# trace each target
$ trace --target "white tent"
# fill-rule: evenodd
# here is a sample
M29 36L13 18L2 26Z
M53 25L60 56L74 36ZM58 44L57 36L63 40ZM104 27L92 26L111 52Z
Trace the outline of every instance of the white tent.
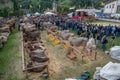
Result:
M117 46L113 47L110 49L110 53L111 57L115 59L120 60L120 46Z
M74 7L71 7L69 8L70 10L75 9L75 5Z
M83 12L81 11L90 12L101 12L101 10L96 9L92 8L94 9L77 9L76 12Z
M37 12L33 15L38 16L41 14Z
M27 17L30 17L31 15L32 14L27 14Z
M102 11L97 9L92 8L94 9L77 9L76 12L83 12L83 11L88 13L90 15L95 15L95 13L100 12Z
M48 16L55 15L57 14L50 12L46 12L45 15L50 15Z
M120 63L114 63L110 62L104 66L100 71L100 75L101 77L106 79L109 80L116 80L120 79Z
M71 18L73 13L70 13L67 15Z

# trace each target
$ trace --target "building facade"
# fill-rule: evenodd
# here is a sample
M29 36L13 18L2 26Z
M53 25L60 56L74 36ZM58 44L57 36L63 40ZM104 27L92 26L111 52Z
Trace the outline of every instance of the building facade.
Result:
M117 0L106 4L104 8L104 13L107 14L120 14L120 0Z

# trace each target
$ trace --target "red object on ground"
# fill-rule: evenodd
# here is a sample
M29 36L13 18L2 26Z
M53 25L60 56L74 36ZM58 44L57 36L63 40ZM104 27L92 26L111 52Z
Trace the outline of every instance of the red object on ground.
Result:
M68 57L72 60L76 60L77 58L77 57L76 53L75 53L71 51L72 52L69 52L67 53Z
M47 33L48 35L52 33L48 31Z

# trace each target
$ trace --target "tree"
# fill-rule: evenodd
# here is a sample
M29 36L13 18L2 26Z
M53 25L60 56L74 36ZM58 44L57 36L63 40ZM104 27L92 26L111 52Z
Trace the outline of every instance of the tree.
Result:
M19 6L18 5L19 1L17 0L10 0L14 3L13 4L14 11L18 11L19 10Z
M0 16L6 17L10 16L9 15L10 8L9 7L5 7L1 9L0 10Z
M9 0L0 0L0 3L4 3L3 4L7 2L9 2Z
M43 11L49 8L51 9L53 4L53 0L41 0L40 5L41 5L40 10Z

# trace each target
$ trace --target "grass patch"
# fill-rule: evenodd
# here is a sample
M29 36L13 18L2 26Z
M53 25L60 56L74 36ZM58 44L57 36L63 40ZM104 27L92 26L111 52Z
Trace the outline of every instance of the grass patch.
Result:
M1 70L5 71L8 66L7 66L9 62L9 61L13 55L14 54L13 51L16 53L18 50L18 48L16 46L18 46L14 44L16 34L15 36L15 33L17 32L13 32L12 35L11 33L8 39L7 43L5 43L4 48L0 49L0 56L1 54L0 58L0 60L1 58L0 63L2 66L0 66ZM13 49L16 48L17 49L17 50ZM11 47L15 46L14 48ZM14 40L14 41L13 42L13 40Z
M94 24L107 25L111 24L109 25L115 25L119 26L120 24L119 22L113 22L107 21L97 20L93 22L90 23Z
M118 46L120 46L120 40L119 42L120 38L120 37L116 37L114 42L115 44L113 45ZM111 48L111 37L108 37L108 39L107 50Z
M14 30L10 35L8 38L7 44L6 42L4 46L1 50L0 48L0 71L2 74L0 76L0 80L2 79L9 80L26 80L21 78L23 77L20 75L22 75L21 62L21 52L20 54L21 50L20 51L21 46L20 35L17 30Z
M107 21L99 20L94 21L97 22L103 22L114 23L120 24L119 22L115 22Z
M77 36L77 32L73 31L71 27L70 29L69 29L72 34L73 32L75 36Z
M111 44L112 46L111 41L111 37L109 36L106 38L108 39L108 43L106 45L107 50L108 50L112 47ZM119 42L120 38L120 37L116 37L114 43L115 46L120 46L120 40ZM102 49L102 44L100 43L98 47L101 51Z

